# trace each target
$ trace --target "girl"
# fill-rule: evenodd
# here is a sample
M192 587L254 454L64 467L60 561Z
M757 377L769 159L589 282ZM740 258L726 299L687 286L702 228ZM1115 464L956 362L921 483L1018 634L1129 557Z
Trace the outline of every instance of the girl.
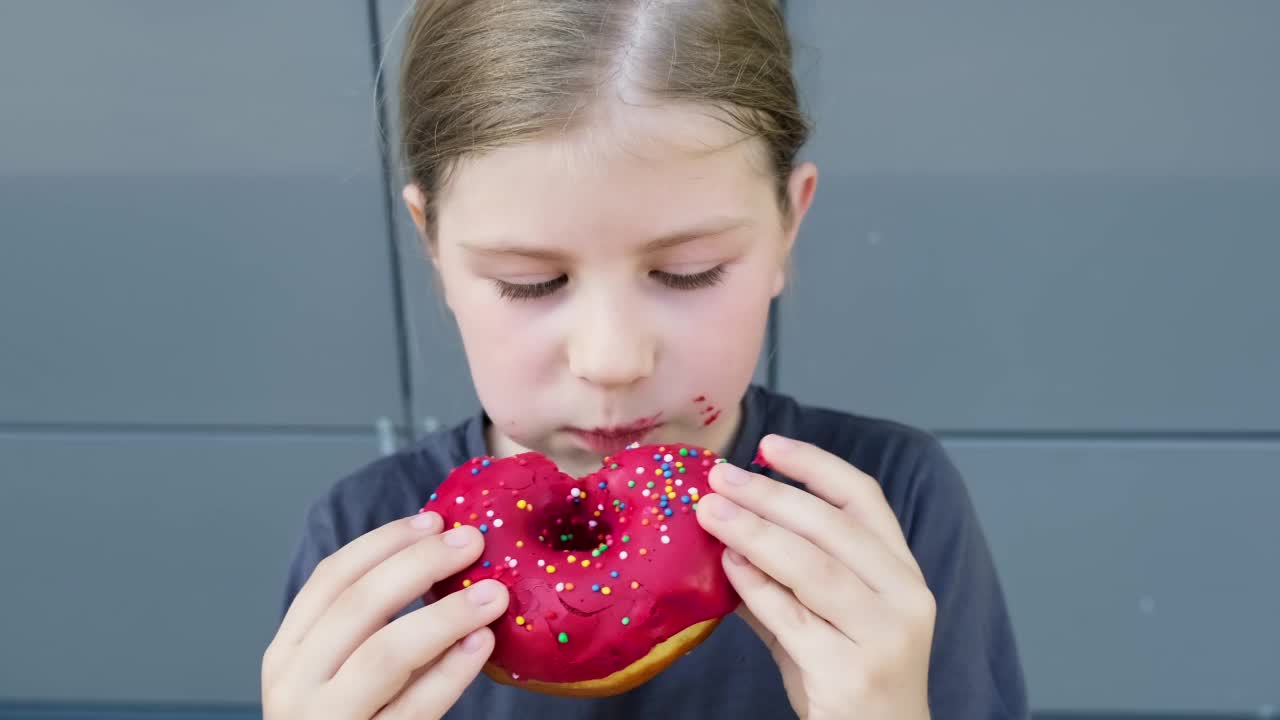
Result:
M798 107L783 13L772 0L419 0L413 11L402 67L402 144L410 181L403 194L459 327L482 408L475 417L346 477L312 507L288 583L286 615L262 662L263 701L266 718L689 718L1023 718L1027 702L1016 647L989 551L958 473L934 438L900 424L805 406L750 384L771 300L783 289L789 254L816 188L817 168L795 162L808 130ZM730 459L715 470L696 518L728 547L722 562L744 605L703 644L646 685L620 696L591 701L542 696L494 683L478 673L494 645L488 624L501 617L509 600L502 584L487 580L425 607L417 599L433 584L477 559L484 537L470 526L444 532L437 513L414 513L450 470L473 456L537 450L574 475L598 469L600 458L632 442L701 444ZM746 472L758 448L772 468L767 475Z

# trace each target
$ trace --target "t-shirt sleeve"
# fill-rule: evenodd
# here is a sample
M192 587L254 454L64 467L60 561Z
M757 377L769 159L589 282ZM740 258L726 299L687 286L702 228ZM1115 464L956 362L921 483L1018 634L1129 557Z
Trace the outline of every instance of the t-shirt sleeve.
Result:
M936 601L937 612L929 675L929 699L933 720L1028 717L1025 682L1009 614L989 548L961 474L938 441L930 437L923 445L909 484L913 498L903 523L909 543Z
M330 499L326 497L314 503L306 513L302 535L294 549L287 573L280 618L284 617L296 596L313 572L320 561L340 548L342 544L336 528L336 520Z

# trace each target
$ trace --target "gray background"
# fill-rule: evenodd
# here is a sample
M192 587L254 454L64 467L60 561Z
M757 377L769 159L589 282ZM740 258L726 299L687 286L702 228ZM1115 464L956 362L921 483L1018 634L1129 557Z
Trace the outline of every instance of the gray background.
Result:
M788 5L804 98L819 127L806 152L822 169L818 198L797 247L796 277L778 307L777 387L806 401L907 421L939 433L967 476L999 564L1022 648L1034 707L1042 713L1279 713L1280 369L1280 138L1280 4L1266 0L906 3L793 1ZM386 118L393 120L401 0L280 1L2 0L0 17L0 717L252 716L258 696L258 661L275 625L284 568L306 504L338 478L406 438L474 411L458 333L439 305L380 148L375 83L378 48L385 48Z

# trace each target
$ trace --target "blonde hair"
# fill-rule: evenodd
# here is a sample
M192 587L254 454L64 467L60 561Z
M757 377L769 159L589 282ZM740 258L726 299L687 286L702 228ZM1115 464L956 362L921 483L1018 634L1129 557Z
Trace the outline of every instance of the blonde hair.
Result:
M784 16L776 0L417 0L410 16L400 74L400 119L404 174L426 194L428 228L435 226L434 200L447 183L449 173L461 158L568 128L604 84L622 82L655 100L704 103L747 138L763 138L782 213L789 213L786 186L798 152L809 135L809 124L799 107Z

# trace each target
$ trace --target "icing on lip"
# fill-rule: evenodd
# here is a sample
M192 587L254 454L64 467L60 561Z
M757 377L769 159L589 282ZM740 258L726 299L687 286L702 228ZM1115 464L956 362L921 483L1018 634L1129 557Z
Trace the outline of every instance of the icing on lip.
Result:
M567 428L583 445L598 454L603 455L617 452L634 442L642 442L646 436L661 424L657 422L661 413L623 425L587 429Z

